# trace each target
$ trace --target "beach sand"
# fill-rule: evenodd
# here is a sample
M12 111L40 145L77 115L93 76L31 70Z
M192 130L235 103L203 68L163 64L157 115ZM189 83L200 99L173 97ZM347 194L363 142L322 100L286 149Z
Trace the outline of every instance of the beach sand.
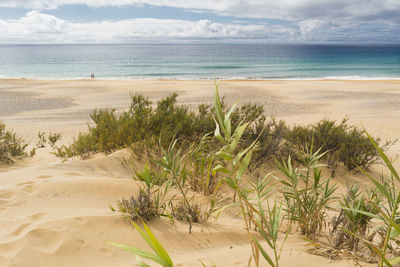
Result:
M133 173L122 165L122 161L130 155L126 150L118 151L110 155L98 155L86 161L76 159L63 162L50 153L50 148L38 149L35 158L18 161L12 166L0 165L0 266L134 266L135 256L109 245L103 241L109 240L147 249L145 243L125 218L118 213L112 212L109 207L123 197L128 197L138 190L139 184L130 179ZM121 111L129 107L130 94L140 93L155 101L174 92L179 93L178 102L194 107L200 103L211 103L214 91L214 81L169 81L154 80L120 81L82 80L54 81L17 79L13 80L0 80L0 120L33 146L37 142L37 132L60 132L63 137L61 143L68 144L82 131L86 131L91 112L96 108L114 108ZM373 135L394 141L400 131L400 81L341 81L337 80L305 81L242 81L219 81L220 92L229 104L234 102L263 104L267 115L272 115L291 124L307 124L325 118L340 120L347 116L351 125L364 127ZM172 224L167 220L161 219L150 222L149 226L167 249L177 266L201 266L201 261L208 266L246 266L251 253L247 235L242 221L228 212L215 222L211 220L207 225L195 225L192 234L188 233L187 225L179 222ZM285 246L281 261L282 266L354 266L350 260L336 261L306 253L307 243L297 234L292 234ZM354 182L366 183L360 175L343 174ZM389 150L391 155L399 155L400 147L398 143ZM341 177L337 180L342 187L345 179Z

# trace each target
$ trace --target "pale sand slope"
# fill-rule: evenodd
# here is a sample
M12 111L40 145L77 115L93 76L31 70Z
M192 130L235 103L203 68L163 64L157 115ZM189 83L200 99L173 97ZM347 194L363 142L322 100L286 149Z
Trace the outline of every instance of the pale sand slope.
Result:
M127 151L120 151L108 156L99 155L87 161L75 160L62 162L50 154L50 149L40 149L33 159L17 163L11 167L0 167L0 266L134 266L135 256L105 244L104 239L146 248L145 244L136 232L120 214L111 212L108 205L113 205L122 197L128 197L135 193L139 185L130 179L131 173L121 165L122 158L130 156ZM115 108L121 110L129 106L129 93L142 93L155 100L174 92L180 93L179 102L193 105L212 100L214 89L213 81L58 81L0 80L0 117L6 124L33 144L38 131L62 132L64 143L68 143L81 130L86 130L90 112L95 108ZM266 111L291 123L308 123L326 117L339 120L347 115L352 124L365 126L372 134L391 139L397 137L400 125L400 81L220 81L221 94L227 96L228 103L240 99L241 103L253 102L265 105ZM245 266L251 253L241 219L234 218L234 214L226 212L217 222L212 221L207 225L195 225L192 234L188 233L187 225L176 222L173 226L166 220L157 220L150 223L151 228L170 253L177 266L201 266L200 261L208 265L214 263L218 266ZM351 266L351 261L330 261L325 258L311 255L306 252L305 242L294 235L289 240L282 255L281 266ZM390 153L400 152L397 144ZM359 181L363 178L348 176ZM339 180L343 185L343 176Z

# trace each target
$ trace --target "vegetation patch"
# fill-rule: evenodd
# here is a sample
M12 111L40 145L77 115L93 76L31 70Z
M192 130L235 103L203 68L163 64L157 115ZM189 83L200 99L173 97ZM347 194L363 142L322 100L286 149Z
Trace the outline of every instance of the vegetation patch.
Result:
M28 157L28 153L25 151L28 145L25 141L10 130L6 130L6 126L0 122L0 162L7 163L12 163L15 159L19 159L23 158Z

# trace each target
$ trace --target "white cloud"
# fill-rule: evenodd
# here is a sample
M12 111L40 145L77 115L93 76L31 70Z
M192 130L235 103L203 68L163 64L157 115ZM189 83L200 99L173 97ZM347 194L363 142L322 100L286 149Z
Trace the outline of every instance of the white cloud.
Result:
M389 41L396 42L400 41L400 0L263 0L131 0L0 0L0 7L21 7L35 10L27 13L23 18L12 20L0 20L0 43L33 43L37 42L64 43L110 43L165 41L176 41L214 39L227 41L248 40L255 42L315 41L320 42L331 41L348 42L369 41ZM92 7L121 6L134 5L139 6L143 5L176 7L198 12L204 12L234 16L239 19L229 23L218 23L207 20L200 20L196 21L152 18L144 19L129 19L117 21L104 21L80 23L60 19L37 10L53 9L69 4L82 4ZM277 24L260 24L251 18L276 19L283 21Z
M221 15L230 15L240 17L277 19L293 21L299 21L307 19L338 20L347 20L362 21L381 20L399 23L400 19L400 0L294 0L204 0L200 1L196 0L0 0L0 7L21 7L29 9L53 9L65 5L78 4L82 4L92 7L139 5L165 6L174 7L211 12Z
M110 43L141 42L139 41L166 40L170 41L177 40L216 39L271 39L282 33L282 29L259 24L251 24L215 23L208 20L189 21L185 20L155 19L151 18L135 19L130 19L118 21L108 21L76 23L60 19L52 15L44 14L39 11L30 11L22 18L15 20L0 20L0 28L1 32L0 39L0 43ZM290 30L285 33L290 35Z

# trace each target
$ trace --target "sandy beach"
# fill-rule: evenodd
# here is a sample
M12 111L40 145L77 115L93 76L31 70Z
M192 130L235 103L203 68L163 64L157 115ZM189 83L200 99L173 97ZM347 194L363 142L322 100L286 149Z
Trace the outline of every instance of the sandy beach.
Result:
M148 249L139 235L122 215L111 211L109 206L114 204L123 197L129 197L138 190L139 184L131 180L132 171L122 165L123 159L129 157L129 152L124 150L108 155L98 155L88 160L75 159L64 162L52 155L50 148L38 149L35 157L20 161L10 166L0 165L0 266L134 266L135 256L109 245L103 241L109 240ZM211 80L48 80L1 79L0 84L0 120L34 147L38 132L57 132L62 134L62 144L68 144L82 131L86 131L90 118L90 114L95 108L124 110L129 107L131 94L142 94L154 101L173 93L179 93L178 102L194 107L201 103L212 103L215 83ZM255 103L264 105L266 114L284 120L290 125L312 123L324 118L339 120L347 117L352 125L363 127L374 136L394 141L400 132L400 80L345 80L272 80L268 81L248 80L218 81L221 95L225 96L227 102ZM166 248L177 266L201 266L201 262L209 266L246 266L251 253L247 235L242 221L233 214L225 213L216 221L211 220L207 225L195 225L192 234L188 233L186 224L178 222L172 224L166 219L158 219L148 224ZM332 260L306 252L307 244L298 233L290 236L282 255L281 266L355 266L351 260ZM396 143L390 150L391 156L400 154L400 144ZM345 175L358 182L362 181L361 175Z

